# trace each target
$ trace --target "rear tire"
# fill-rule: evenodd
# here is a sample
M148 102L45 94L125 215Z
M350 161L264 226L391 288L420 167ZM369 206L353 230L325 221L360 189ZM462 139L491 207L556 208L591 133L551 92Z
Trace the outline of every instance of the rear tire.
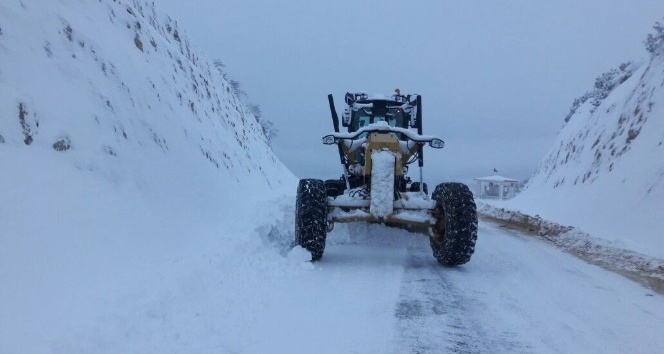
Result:
M304 179L299 182L297 191L296 202L295 235L296 243L310 252L312 256L312 261L316 261L322 258L325 246L327 230L327 193L325 184L322 180L310 179Z
M438 185L433 193L432 198L436 201L439 214L436 224L433 228L433 236L429 239L433 254L439 263L448 266L454 266L467 263L473 254L477 237L477 229L478 225L476 207L473 196L468 187L461 183L443 183Z
M340 180L326 180L325 182L326 192L327 196L335 198L339 195L343 193L342 185Z

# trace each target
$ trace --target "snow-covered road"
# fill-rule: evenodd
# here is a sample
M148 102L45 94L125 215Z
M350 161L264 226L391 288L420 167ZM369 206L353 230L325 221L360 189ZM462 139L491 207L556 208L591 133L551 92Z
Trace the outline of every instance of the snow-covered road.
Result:
M254 352L274 350L277 342L281 352L358 353L654 353L664 347L664 298L622 277L586 263L562 252L547 242L482 222L480 226L477 252L469 264L456 268L441 268L431 256L427 238L378 226L350 225L331 234L324 258L309 270L287 278L283 286L294 291L280 291L272 298L256 333L271 333L272 339L292 337L293 342L272 341L269 335L257 340Z
M162 238L157 242L118 244L116 238L108 237L110 251L88 256L89 248L79 252L66 244L42 262L73 265L64 272L59 267L31 267L31 276L20 278L21 272L0 267L1 283L15 286L0 288L0 353L160 353L561 353L659 353L664 344L664 297L624 278L564 253L545 241L480 221L477 249L469 264L454 268L440 267L432 257L426 237L377 225L354 224L338 225L330 235L323 259L315 263L307 262L309 255L299 248L288 251L293 235L293 208L274 204L258 219L271 221L250 232L246 223L218 225L178 239ZM158 236L170 231L159 228ZM181 234L176 228L169 237ZM121 254L122 262L112 261Z
M399 321L401 341L398 352L429 353L440 352L467 353L654 353L664 347L664 298L622 277L585 263L560 251L544 241L503 229L493 224L480 223L478 249L472 261L464 267L448 269L435 267L423 243L417 248L411 247L395 314Z

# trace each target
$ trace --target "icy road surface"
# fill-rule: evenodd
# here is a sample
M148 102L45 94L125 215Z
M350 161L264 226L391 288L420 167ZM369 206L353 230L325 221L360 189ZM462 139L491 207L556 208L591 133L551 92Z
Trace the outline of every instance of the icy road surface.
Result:
M622 277L586 263L560 251L544 241L493 225L480 222L477 251L469 264L456 268L439 267L431 255L426 238L378 226L352 225L331 235L323 260L286 286L297 290L292 293L282 292L276 297L258 332L293 338L292 342L284 343L283 352L352 353L658 353L664 346L664 298ZM258 352L274 348L268 339L254 349Z

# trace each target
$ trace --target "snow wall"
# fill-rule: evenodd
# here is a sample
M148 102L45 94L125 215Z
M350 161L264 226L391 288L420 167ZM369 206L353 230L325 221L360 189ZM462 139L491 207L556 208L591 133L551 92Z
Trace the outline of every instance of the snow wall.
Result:
M292 229L292 223L280 225L284 217L275 206L293 204L297 180L274 155L255 117L249 112L219 69L194 49L175 21L157 12L152 2L133 0L79 0L39 1L3 0L0 4L0 353L103 352L204 352L211 340L228 343L237 336L232 327L215 328L219 318L240 319L245 308L234 306L256 290L244 279L258 276L243 259L278 256L278 252L267 253L256 227L267 233Z
M658 257L664 257L664 187L664 55L660 51L652 54L649 59L638 63L627 63L610 73L598 78L594 92L587 93L584 100L578 101L550 151L543 160L522 194L506 204L508 208L524 210L531 214L538 214L546 219L572 226L609 241L615 246Z

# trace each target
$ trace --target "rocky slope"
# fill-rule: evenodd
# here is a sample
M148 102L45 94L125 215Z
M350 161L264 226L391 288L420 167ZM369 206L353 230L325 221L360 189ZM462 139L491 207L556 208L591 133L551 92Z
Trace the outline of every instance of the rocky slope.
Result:
M567 225L575 226L594 236L607 240L616 246L659 257L664 257L664 220L661 216L664 210L664 55L661 51L653 51L647 59L637 63L627 63L597 78L594 89L576 100L553 147L543 160L523 193L504 205Z
M165 159L175 163L178 159L205 161L221 178L236 181L249 177L258 184L274 183L268 175L272 169L284 171L267 144L260 125L236 95L221 73L210 61L196 52L174 20L157 13L152 2L136 0L67 1L57 2L9 0L0 6L0 151L16 150L26 154L51 151L50 158L68 162L84 170L121 180L135 178L155 160ZM16 168L3 159L3 170Z
M0 2L0 353L108 352L112 353L184 351L204 352L205 341L196 341L198 346L180 338L212 338L215 331L211 330L246 293L237 292L246 277L255 277L252 264L242 265L238 260L261 254L277 263L280 254L268 251L260 236L272 229L284 215L274 216L276 205L289 204L297 184L294 177L274 155L259 124L218 69L194 49L175 22L157 12L151 2L139 0L70 0L48 1L7 0ZM213 293L190 290L215 284ZM206 302L206 311L195 309ZM197 321L189 322L195 312Z

